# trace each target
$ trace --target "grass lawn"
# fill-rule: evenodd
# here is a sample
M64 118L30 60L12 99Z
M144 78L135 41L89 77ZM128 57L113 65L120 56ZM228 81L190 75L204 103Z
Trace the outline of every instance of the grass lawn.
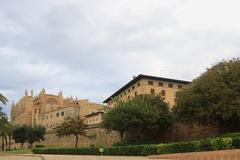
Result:
M30 149L14 149L16 150L6 151L6 153L19 154L31 154L32 152L32 150Z

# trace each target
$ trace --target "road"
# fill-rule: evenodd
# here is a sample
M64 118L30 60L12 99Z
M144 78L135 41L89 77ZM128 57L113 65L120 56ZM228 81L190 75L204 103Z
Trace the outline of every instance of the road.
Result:
M86 156L68 155L45 155L41 156L35 155L34 156L28 155L21 155L17 156L11 155L6 155L4 156L0 156L0 160L146 160L149 158L145 157L135 157L117 156Z

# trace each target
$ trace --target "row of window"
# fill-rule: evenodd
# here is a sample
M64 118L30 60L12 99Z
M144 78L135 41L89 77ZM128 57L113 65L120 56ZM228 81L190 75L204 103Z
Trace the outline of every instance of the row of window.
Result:
M154 82L152 81L148 81L148 85L154 85ZM158 85L162 87L164 86L164 83L160 82L158 82ZM172 83L168 83L168 87L171 88L173 88L173 84ZM177 85L177 86L180 90L182 87L182 85Z
M59 125L59 123L55 123L57 124L46 125L47 129L49 127L53 128L51 127L55 127Z
M56 113L56 117L63 116L65 115L65 112L63 110L62 112L58 112ZM47 114L46 116L42 116L42 120L47 120L49 118ZM52 118L52 113L50 116L51 120Z
M135 88L135 86L131 86L133 87L129 88L127 92L125 91L122 96L122 94L121 93L120 97L123 97L123 95L126 95L128 91L129 94L132 88L133 91ZM139 88L140 84L140 83L138 83L137 85ZM137 94L135 91L135 96Z
M91 119L86 121L86 123L96 122L95 121L97 122L98 120L98 118L94 119Z
M173 88L175 86L171 83L169 83L168 86L169 88ZM132 87L128 89L128 93L130 93L131 89L134 90L135 88L135 86L132 86ZM148 85L154 85L154 82L152 81L148 81ZM164 83L160 82L157 84L162 87L164 86ZM182 89L182 85L177 85L178 89ZM165 96L165 91L163 90L161 95L164 96ZM126 95L126 93L127 95L126 90L123 94ZM138 83L137 86L140 86L140 83ZM124 97L123 96L121 93L120 97ZM135 92L135 97L137 94L137 92ZM152 94L152 91L151 92Z
M165 90L161 90L161 96L166 96L166 91ZM151 89L150 92L151 95L155 95L155 89Z
M164 100L166 98L164 98L166 95L166 91L165 90L161 90L161 97L162 95ZM155 89L150 89L150 93L151 95L155 95ZM135 93L135 96L137 96L137 90ZM128 100L129 99L132 97L128 96Z

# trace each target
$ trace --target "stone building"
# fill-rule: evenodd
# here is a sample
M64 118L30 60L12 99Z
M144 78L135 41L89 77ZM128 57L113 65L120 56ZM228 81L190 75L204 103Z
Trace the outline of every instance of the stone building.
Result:
M103 103L107 103L110 108L114 107L115 102L114 104L115 99L117 99L121 101L126 101L138 95L144 95L148 94L154 95L158 95L162 96L165 102L169 104L170 107L173 107L175 103L176 93L178 91L189 86L191 82L187 81L172 79L145 75L141 75L141 74L136 77L135 77L129 82L106 99Z
M104 112L104 106L100 104L93 103L88 100L81 100L70 98L64 98L61 91L58 95L46 94L44 89L42 89L38 96L33 96L33 90L29 96L27 91L25 91L25 95L15 104L13 103L11 110L11 122L16 125L43 125L47 130L51 130L54 127L59 124L67 117L78 117L82 118L86 121L88 121L88 117L85 116L95 113ZM94 121L95 123L99 123L98 121Z

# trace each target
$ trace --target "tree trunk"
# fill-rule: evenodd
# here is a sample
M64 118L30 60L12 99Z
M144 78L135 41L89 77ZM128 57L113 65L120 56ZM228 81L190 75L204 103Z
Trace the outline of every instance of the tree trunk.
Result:
M120 131L120 138L122 142L123 139L124 131Z
M30 146L30 149L32 149L33 143L28 143L30 144L29 148Z
M4 137L2 135L2 151L4 151L4 144L5 146L4 141Z
M11 150L11 136L10 135L8 136L9 140L8 150Z
M4 136L5 144L5 150L7 150L8 149L8 145L7 136Z
M75 134L76 139L75 148L79 147L78 146L78 141L79 137L76 135Z
M24 142L21 142L21 148L23 148Z

